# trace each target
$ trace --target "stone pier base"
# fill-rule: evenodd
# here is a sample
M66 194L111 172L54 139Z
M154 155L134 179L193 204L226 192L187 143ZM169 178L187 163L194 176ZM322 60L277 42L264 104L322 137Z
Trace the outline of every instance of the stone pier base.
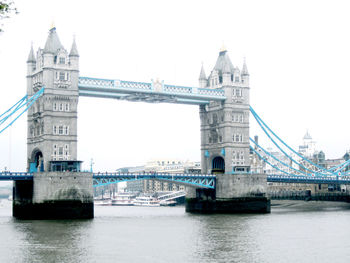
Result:
M14 182L13 193L13 217L20 219L89 219L94 217L93 194L92 173L68 172L43 172L34 174L34 181L18 181Z
M186 198L186 212L195 213L270 213L271 208L270 207L270 200L265 197L241 197L243 198L238 198L215 200L200 200L196 198Z
M266 176L263 174L225 174L223 175L217 175L216 184L216 189L187 189L186 202L186 212L197 213L270 213L271 210L270 205L270 199L266 195Z

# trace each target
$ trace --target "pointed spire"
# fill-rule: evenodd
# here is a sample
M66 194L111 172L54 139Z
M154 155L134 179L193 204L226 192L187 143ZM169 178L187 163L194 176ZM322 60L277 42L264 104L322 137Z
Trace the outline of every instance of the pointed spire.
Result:
M305 140L312 140L311 134L310 136L308 129L307 131L303 138Z
M228 71L233 74L234 72L234 67L229 57L226 49L223 49L223 51L220 51L219 56L217 59L216 63L214 67L213 71L215 70L220 74L222 74L224 70L225 66L227 72L229 67L230 70Z
M52 27L49 32L49 36L48 37L44 48L43 53L52 53L52 54L56 53L58 49L63 49L63 47L60 41L56 32L56 28L54 27Z
M249 74L246 63L246 59L244 57L244 63L243 64L242 71L241 75L244 76L245 75L249 76Z
M206 76L203 65L203 62L202 65L200 73L199 80L206 80L207 79Z
M74 35L73 40L72 46L70 51L69 56L74 56L79 57L79 55L76 44L75 37Z
M29 55L27 61L27 63L34 62L35 64L36 60L34 54L33 48L33 44L31 44L31 47Z

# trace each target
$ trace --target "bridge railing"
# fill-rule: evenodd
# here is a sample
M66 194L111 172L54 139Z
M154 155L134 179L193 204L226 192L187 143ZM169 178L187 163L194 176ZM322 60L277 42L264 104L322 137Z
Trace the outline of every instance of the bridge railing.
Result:
M10 181L25 180L29 180L33 179L33 173L27 172L18 172L2 171L4 172L0 172L0 181Z

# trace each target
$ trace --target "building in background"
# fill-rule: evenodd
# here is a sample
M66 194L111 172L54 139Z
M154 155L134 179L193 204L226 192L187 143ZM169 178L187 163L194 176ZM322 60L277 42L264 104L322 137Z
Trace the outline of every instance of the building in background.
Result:
M200 174L201 170L200 162L187 161L183 161L178 159L154 159L147 162L144 166L130 167L126 167L118 169L117 172L126 173L161 173L174 174L195 173ZM127 182L125 190L129 192L144 192L148 193L155 192L180 191L185 190L185 187L176 183L160 181L152 180L139 180Z
M299 153L305 157L311 159L313 156L316 150L316 142L312 140L312 138L308 131L307 131L303 138L303 144L299 146Z

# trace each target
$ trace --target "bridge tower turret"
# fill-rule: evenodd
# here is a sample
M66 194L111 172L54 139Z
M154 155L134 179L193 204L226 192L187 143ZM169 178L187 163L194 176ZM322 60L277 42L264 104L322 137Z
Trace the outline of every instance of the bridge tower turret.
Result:
M79 56L74 39L69 55L61 43L57 34L55 27L51 27L44 49L38 49L36 60L32 47L27 62L28 71L27 80L27 94L32 95L36 92L43 86L45 87L44 93L28 111L27 151L28 163L27 169L30 171L50 171L52 166L52 162L59 161L77 161L77 114L78 96Z
M219 53L216 63L208 78L207 85L205 88L214 89L223 89L225 92L226 100L222 102L210 102L210 104L200 107L201 131L201 161L203 173L223 173L228 174L239 171L244 172L249 171L250 167L249 150L249 86L246 63L244 63L241 74L239 69L234 67L229 57L226 49L222 48Z
M205 88L207 85L207 80L203 65L202 63L202 65L199 78L199 87L201 88Z

